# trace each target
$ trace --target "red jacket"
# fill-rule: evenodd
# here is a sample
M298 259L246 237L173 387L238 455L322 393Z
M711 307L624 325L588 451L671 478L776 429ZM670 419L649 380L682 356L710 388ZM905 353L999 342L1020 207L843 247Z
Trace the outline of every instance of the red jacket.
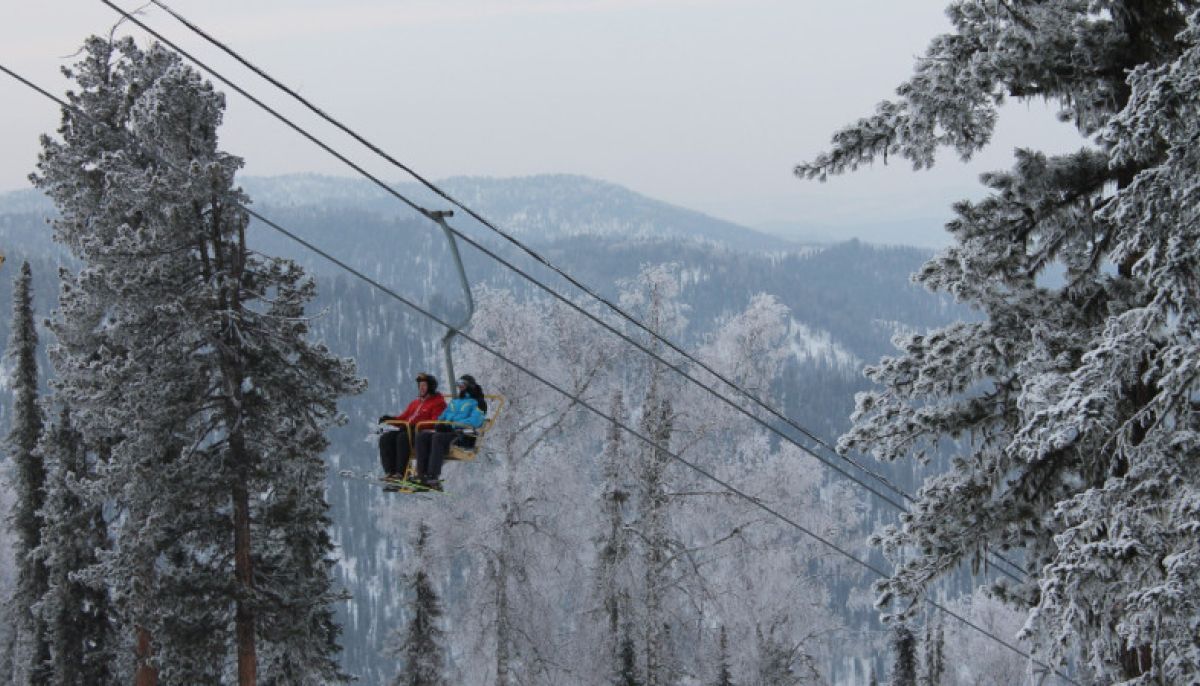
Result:
M402 413L394 418L412 424L436 420L445 408L446 404L444 397L438 393L432 393L425 397L418 397L412 401Z

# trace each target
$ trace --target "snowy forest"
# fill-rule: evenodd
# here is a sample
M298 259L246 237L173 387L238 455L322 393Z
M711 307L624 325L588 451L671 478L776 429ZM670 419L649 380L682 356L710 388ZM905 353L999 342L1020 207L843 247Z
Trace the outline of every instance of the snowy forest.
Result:
M985 197L948 207L951 246L939 252L855 242L803 246L579 176L449 179L432 187L325 176L245 177L242 159L218 145L226 102L220 87L167 44L93 36L76 57L57 127L49 121L29 190L0 195L1 298L12 302L2 372L4 553L0 560L0 678L18 684L611 684L615 686L770 686L794 684L1200 684L1200 349L1198 345L1200 6L1189 2L958 1L947 9L954 31L936 38L892 99L833 135L828 151L795 167L798 185L892 159L926 169L943 146L967 159L987 145L1006 99L1050 101L1090 142L1070 155L1019 149L1015 168L984 175ZM378 416L397 414L415 396L417 373L433 373L451 390L440 345L447 326L474 311L453 350L455 368L503 399L473 461L448 464L443 493L390 493L379 483ZM441 220L453 225L471 291L465 298ZM468 199L452 216L435 215L449 197Z

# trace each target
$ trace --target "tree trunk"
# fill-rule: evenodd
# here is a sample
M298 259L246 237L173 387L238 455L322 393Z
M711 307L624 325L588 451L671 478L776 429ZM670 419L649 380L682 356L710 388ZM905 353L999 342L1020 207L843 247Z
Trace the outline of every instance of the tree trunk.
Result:
M1118 658L1121 668L1122 678L1132 680L1144 675L1148 672L1153 664L1153 651L1151 646L1147 644L1142 644L1133 648L1121 648Z
M238 672L238 686L254 686L256 679L255 617L250 602L253 589L253 573L250 540L250 522L248 490L243 482L234 486L233 493L234 518L235 572L240 591L236 606L236 628Z
M669 557L667 523L666 471L668 456L665 451L655 448L647 448L647 463L644 467L643 523L647 545L645 556L646 686L663 686L671 681L668 668L669 654L669 626L665 620L663 608L663 596L666 586L666 561ZM670 402L651 396L647 409L649 420L643 423L643 430L659 444L665 445L669 442L672 428Z
M509 557L515 548L515 544L512 529L515 524L516 491L514 455L515 437L510 435L506 443L506 453L509 457L505 478L506 503L504 505L504 522L501 529L500 548L494 569L495 573L497 615L496 620L496 686L510 686L512 679L510 672L512 623L511 609L508 594L508 583L510 574Z
M140 626L136 628L136 645L135 652L137 665L134 678L134 686L157 686L158 682L157 670L149 662L151 655L151 637L149 632Z

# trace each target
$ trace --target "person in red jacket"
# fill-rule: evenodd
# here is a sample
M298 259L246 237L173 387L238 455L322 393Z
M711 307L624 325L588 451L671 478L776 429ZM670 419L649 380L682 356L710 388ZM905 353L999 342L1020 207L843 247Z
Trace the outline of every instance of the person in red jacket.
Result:
M446 406L445 400L437 391L438 381L434 376L420 372L416 377L418 396L398 415L393 416L385 415L380 417L379 422L397 426L400 430L386 431L381 435L378 443L381 463L386 478L404 478L412 448L413 433L419 423L436 420Z

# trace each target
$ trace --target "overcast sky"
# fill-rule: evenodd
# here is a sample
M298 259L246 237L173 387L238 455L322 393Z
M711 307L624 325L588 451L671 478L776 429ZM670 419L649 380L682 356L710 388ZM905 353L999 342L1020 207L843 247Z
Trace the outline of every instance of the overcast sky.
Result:
M611 181L647 195L746 225L793 225L838 238L935 245L945 241L940 228L954 199L979 196L978 173L1009 166L1016 145L1058 151L1077 149L1083 142L1041 103L1008 105L991 148L965 165L948 152L934 171L914 172L902 161L820 183L796 179L790 169L824 149L835 129L871 112L909 73L932 36L949 29L942 0L493 0L171 0L167 3L428 177L483 175L500 177L572 172ZM90 33L107 33L118 16L97 0L0 0L0 62L59 93L68 86L58 71ZM246 174L263 175L308 171L350 176L350 171L231 92L222 147L247 159ZM36 158L38 133L53 131L59 118L53 105L0 73L0 191L25 187ZM153 6L142 19L257 93L268 89ZM343 140L283 98L266 97L332 141ZM400 174L364 154L353 156L387 179L401 180ZM117 29L147 40L135 26Z

